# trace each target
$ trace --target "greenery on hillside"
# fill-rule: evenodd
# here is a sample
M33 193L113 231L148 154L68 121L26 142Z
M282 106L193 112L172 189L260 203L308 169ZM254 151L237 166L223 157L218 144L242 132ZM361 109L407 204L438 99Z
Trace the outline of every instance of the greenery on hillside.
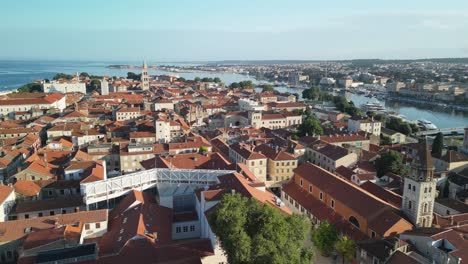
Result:
M285 264L311 264L312 250L304 245L307 234L310 229L310 223L304 216L296 215L287 215L269 205L261 204L256 200L247 198L237 194L232 195L226 194L213 213L209 215L209 222L215 234L219 237L221 244L227 255L228 262L232 264L262 263Z
M404 161L404 156L399 152L392 150L382 153L380 157L376 159L375 164L377 171L377 176L380 177L384 175L388 172L391 172L401 176L405 176L409 174L409 169L406 165Z
M39 92L43 92L42 85L38 83L29 83L25 85L24 85L17 89L18 92L21 93Z

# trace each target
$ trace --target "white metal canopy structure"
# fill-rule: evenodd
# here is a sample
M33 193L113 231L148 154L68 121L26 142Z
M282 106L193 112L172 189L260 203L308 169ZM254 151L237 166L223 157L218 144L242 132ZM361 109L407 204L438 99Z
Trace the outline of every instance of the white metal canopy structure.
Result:
M133 190L138 190L142 191L148 189L153 188L163 183L167 186L167 184L178 186L185 186L189 187L204 186L219 183L218 176L225 175L236 171L230 170L213 170L191 169L150 169L103 180L86 183L82 183L80 186L85 204L88 205L104 201L122 196Z

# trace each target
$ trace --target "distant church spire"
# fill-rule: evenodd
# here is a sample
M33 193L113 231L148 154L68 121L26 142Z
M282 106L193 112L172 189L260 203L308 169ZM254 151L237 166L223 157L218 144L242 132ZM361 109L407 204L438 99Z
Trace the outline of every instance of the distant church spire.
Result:
M141 79L141 86L142 90L149 90L150 86L149 83L148 68L146 60L146 58L143 63Z

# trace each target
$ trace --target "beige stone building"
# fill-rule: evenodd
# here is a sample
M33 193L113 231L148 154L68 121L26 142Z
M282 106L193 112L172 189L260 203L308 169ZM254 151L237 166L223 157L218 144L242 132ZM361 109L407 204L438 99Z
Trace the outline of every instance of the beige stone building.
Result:
M245 164L252 173L261 181L265 182L267 179L267 157L259 152L254 151L253 146L243 143L233 143L229 148L229 158L232 162Z
M118 110L117 110L115 115L116 121L135 120L139 118L141 116L141 112L139 108L135 107L130 107L132 108L122 108Z
M276 148L266 145L262 145L255 147L255 151L260 153L264 155L268 158L267 163L267 176L266 187L273 188L277 188L290 179L294 174L294 170L298 165L298 161L292 154L288 153L282 149Z

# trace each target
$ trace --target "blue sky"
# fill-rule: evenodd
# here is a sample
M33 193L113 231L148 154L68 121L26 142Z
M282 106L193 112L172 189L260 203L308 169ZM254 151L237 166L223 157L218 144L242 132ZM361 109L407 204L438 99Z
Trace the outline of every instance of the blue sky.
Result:
M266 59L321 59L389 58L468 57L468 1L398 0L352 0L234 0L111 0L74 0L2 0L0 12L0 59L139 60L143 58L164 61L241 59L245 60Z

